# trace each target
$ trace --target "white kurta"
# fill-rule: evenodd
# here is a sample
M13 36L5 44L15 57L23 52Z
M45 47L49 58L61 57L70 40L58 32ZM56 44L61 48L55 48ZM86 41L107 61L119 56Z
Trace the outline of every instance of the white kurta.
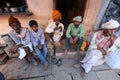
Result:
M57 42L60 40L62 35L63 35L64 25L61 23L59 23L58 27L62 27L62 31L58 30L53 31L55 30L54 29L56 26L55 22L51 22L50 25L49 23L45 30L45 32L50 33L54 32L52 33L54 33L53 38L54 41Z
M106 38L102 35L102 36L103 37L98 40L96 39L98 34L99 34L99 32L95 32L90 44L89 48L86 54L86 55L82 61L79 61L83 63L82 66L85 70L86 74L87 73L91 70L93 65L103 57L102 52L101 51L97 49L97 46L99 43L100 42ZM106 48L107 48L107 47L106 46ZM105 50L105 49L104 48L104 50Z
M108 49L107 60L107 64L113 69L120 69L120 38L117 38L114 43L111 47L112 48Z

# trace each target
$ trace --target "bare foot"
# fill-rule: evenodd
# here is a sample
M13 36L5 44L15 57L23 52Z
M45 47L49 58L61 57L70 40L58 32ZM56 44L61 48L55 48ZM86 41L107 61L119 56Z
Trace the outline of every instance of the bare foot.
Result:
M87 74L88 73L82 72L80 74L83 79Z
M66 49L65 48L64 54L68 54L68 50Z
M48 63L44 64L44 69L47 70L48 68Z
M81 67L82 63L80 61L79 63L74 65L73 67L77 69Z
M84 68L81 67L81 73L80 74L83 79L87 74L84 69Z

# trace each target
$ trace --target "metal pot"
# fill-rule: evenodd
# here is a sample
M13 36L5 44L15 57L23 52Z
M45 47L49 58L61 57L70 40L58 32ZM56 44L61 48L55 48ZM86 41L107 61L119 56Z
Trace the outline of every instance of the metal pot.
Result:
M19 8L17 7L11 7L10 10L12 12L19 12Z
M4 7L5 12L10 12L9 8L8 7Z

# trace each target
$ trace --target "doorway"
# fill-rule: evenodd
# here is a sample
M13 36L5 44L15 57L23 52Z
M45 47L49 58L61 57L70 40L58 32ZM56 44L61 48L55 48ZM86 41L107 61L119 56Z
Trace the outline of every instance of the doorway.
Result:
M64 28L68 28L66 26L69 26L67 25L72 22L73 17L78 16L82 16L83 18L84 14L85 8L87 0L53 0L55 1L54 4L54 9L55 9L59 10L62 14L62 22L65 26L66 27Z

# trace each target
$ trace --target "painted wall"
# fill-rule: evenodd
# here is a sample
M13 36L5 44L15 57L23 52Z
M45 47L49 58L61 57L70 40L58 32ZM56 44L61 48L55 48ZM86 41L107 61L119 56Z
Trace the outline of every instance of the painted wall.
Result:
M88 36L90 31L92 31L93 28L96 21L97 17L99 13L100 7L101 9L102 1L104 0L87 0L86 8L83 20L83 24L85 25L85 34L86 32L85 36Z
M105 15L107 7L108 7L110 0L103 0L102 3L102 5L99 11L99 13L97 17L97 20L95 21L94 30L98 29L100 24L102 20L104 15Z
M33 19L37 20L40 25L42 25L43 28L45 28L48 23L51 19L51 15L53 8L53 2L50 0L27 0L28 8L29 6L29 11L33 13L33 15L31 16L27 16L24 14L14 14L14 16L18 18L22 25L22 26L26 27L30 27L29 26L28 24L29 20ZM10 15L11 14L4 14L6 15L2 14L4 15L0 15L0 35L3 34L5 34L10 31L11 28L9 27L8 23L8 19ZM2 41L1 40L0 38L0 41L1 42L4 42Z
M53 4L51 0L27 0L28 8L29 6L29 11L33 13L33 15L31 16L27 16L24 14L14 14L14 16L18 18L23 26L28 27L28 24L29 20L33 19L37 20L39 24L43 25L45 27L46 24L48 24L48 22L51 18L51 14L53 7L52 9L53 5ZM4 14L6 15L2 14L4 15L0 15L0 34L2 34L7 33L10 29L10 27L8 25L8 19L10 15L11 14Z

